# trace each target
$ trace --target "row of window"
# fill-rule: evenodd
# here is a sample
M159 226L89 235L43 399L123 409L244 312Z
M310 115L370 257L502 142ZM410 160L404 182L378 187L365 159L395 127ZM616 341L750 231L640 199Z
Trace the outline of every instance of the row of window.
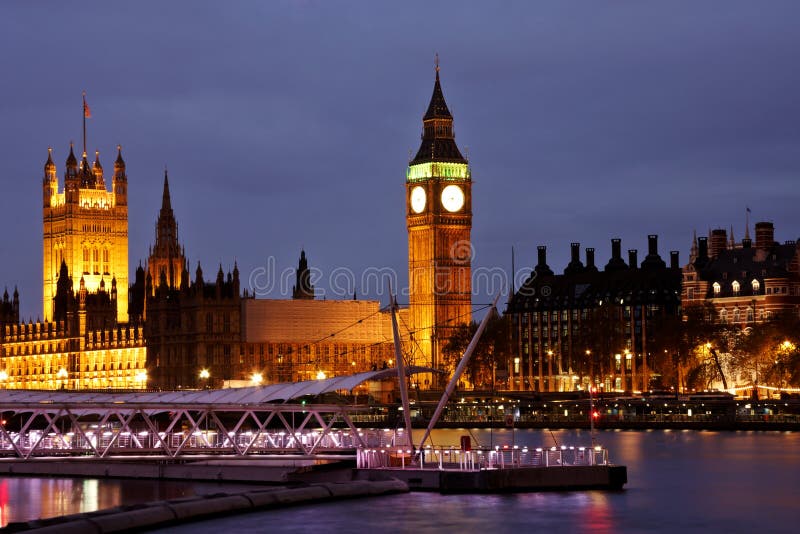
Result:
M110 275L110 252L109 248L87 247L83 247L83 274L86 275L90 274L99 275L101 274L106 275Z
M767 287L765 294L784 294L794 295L794 287L779 286L781 287ZM731 290L734 295L740 294L741 286L739 282L734 280L731 284ZM721 294L722 286L719 282L714 282L712 285L714 295L718 295ZM751 284L753 294L757 294L760 290L760 284L758 280L754 279ZM692 287L687 290L687 295L690 299L694 298L694 291Z

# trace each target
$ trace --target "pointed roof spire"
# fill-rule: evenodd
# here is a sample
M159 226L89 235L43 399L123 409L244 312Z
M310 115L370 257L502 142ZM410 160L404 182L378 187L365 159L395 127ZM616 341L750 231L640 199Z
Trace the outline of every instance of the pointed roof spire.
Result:
M93 165L93 169L102 171L102 166L99 160L99 150L96 150L95 153L96 157L94 162Z
M55 165L52 159L52 147L48 147L48 156L44 169L45 169L45 173L55 172Z
M453 119L445 101L441 87L440 80L440 73L438 52L435 56L435 82L432 96L427 110L422 120L429 120L437 118L446 118Z
M440 80L440 68L437 54L435 60L435 81L433 91L429 105L423 119L423 132L421 144L414 158L409 165L432 162L449 162L466 164L467 160L461 154L454 139L453 118L443 96Z
M124 169L125 167L125 163L122 157L121 152L121 145L118 144L117 147L118 151L118 155L115 161L115 170L118 169Z
M746 240L750 240L749 223L749 219L750 213L751 211L749 207L746 207L746 221L745 234L744 239Z
M169 188L168 177L168 171L165 165L164 178L163 190L162 199L162 204L161 211L171 210L171 201Z
M71 140L70 145L70 151L68 157L66 161L66 166L69 168L77 168L77 160L74 154L73 148L74 144Z

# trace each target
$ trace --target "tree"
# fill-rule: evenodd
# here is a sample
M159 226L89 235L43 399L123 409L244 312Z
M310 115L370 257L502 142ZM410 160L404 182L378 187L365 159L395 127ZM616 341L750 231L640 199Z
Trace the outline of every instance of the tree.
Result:
M505 357L509 352L509 318L494 316L489 321L475 349L465 371L467 381L477 388L493 387L493 375L499 365L505 366ZM451 376L478 328L478 323L473 321L469 324L462 324L455 328L452 335L447 339L442 350L446 358L445 362Z

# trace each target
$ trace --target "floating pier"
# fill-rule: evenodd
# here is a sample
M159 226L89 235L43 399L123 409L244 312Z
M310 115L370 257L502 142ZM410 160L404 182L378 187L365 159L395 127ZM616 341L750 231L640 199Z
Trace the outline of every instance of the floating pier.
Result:
M363 480L378 480L394 478L405 482L411 490L426 491L437 491L441 493L493 493L539 491L598 489L603 490L621 490L627 482L627 470L625 466L611 464L608 460L608 451L601 447L562 447L538 448L531 450L527 448L463 450L455 448L428 448L416 455L411 450L363 449L358 451L355 478Z

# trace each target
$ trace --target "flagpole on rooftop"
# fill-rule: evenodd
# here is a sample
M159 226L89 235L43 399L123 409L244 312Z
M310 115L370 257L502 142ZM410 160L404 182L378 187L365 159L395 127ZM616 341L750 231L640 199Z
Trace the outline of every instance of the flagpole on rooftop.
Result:
M84 91L82 92L83 102L83 151L84 157L86 154L86 118L90 117L90 111L85 98L86 92Z

